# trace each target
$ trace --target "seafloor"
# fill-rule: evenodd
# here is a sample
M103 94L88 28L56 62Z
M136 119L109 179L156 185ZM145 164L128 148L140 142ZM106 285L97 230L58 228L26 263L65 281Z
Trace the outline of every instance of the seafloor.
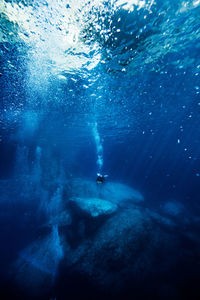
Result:
M38 177L24 176L15 180L1 181L0 187L2 196L1 207L1 224L5 236L1 255L13 259L10 265L5 260L1 267L4 272L4 278L1 282L1 287L6 300L17 295L18 299L132 299L185 299L191 295L191 289L197 296L198 288L196 282L199 277L199 253L200 249L199 232L199 217L195 218L185 211L186 207L175 201L170 201L158 209L149 208L147 203L140 192L125 184L107 181L103 184L98 184L94 181L83 178L72 178L65 182L64 178L59 177L59 184L55 182L48 186L48 190L38 181ZM21 200L21 206L17 203L16 194ZM33 199L29 201L30 194Z

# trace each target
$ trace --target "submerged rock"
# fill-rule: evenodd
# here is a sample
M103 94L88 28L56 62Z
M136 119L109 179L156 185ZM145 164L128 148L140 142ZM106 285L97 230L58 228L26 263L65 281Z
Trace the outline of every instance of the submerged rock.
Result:
M65 211L64 211L59 214L58 214L55 216L50 217L49 221L44 225L46 226L50 226L57 225L59 227L66 226L70 225L72 221L71 217L69 213Z
M97 217L103 215L108 215L114 213L117 209L117 205L109 201L98 198L83 198L76 197L69 199L73 202L83 211L87 213L93 217Z
M144 199L141 193L138 191L124 184L111 182L104 185L102 193L105 198L105 199L109 199L114 202L117 203L124 202L122 201L129 200L135 203L139 202L144 201Z
M128 286L132 286L136 288L141 285L156 272L163 274L171 268L177 259L177 253L178 239L175 235L166 232L164 228L157 223L148 212L135 207L133 208L118 210L116 214L112 216L101 226L93 237L84 240L74 249L70 248L66 239L65 258L62 265L62 270L66 275L70 266L70 277L73 273L83 276L95 285L112 293L113 289L116 292ZM160 224L163 223L161 218Z
M100 198L118 204L123 204L124 202L137 203L145 200L144 199L144 198L140 192L134 189L133 188L121 183L111 182L107 182L103 184L100 185L96 184L96 182L88 180L78 179L74 179L71 183L71 193L72 197L95 198Z
M21 287L27 291L31 290L31 293L36 293L46 292L52 284L56 275L59 263L63 257L63 250L57 226L52 226L52 232L42 239L38 239L26 248L20 253L20 256L15 264L16 274L16 280Z
M57 273L56 287L57 291L62 290L66 293L74 294L74 286L81 293L86 293L92 286L96 286L99 290L114 293L122 292L128 288L142 288L145 283L146 290L158 287L152 285L151 278L156 275L158 278L163 275L176 265L179 257L177 250L179 246L179 239L177 235L165 229L169 226L171 230L171 224L165 220L158 214L156 214L156 221L154 214L149 210L133 206L129 208L117 209L117 205L105 200L97 198L84 198L77 197L70 200L80 209L92 216L86 225L96 223L97 217L103 214L109 214L109 218L104 218L92 233L88 234L88 231L83 228L84 233L81 238L77 231L76 225L72 223L71 227L61 228L59 234L56 226L52 233L42 240L39 239L23 251L17 265L17 277L21 284L26 280L26 286L30 286L34 284L34 288L40 289L44 285L51 287L55 284L52 280ZM71 243L69 237L70 230L72 235L76 239L76 243ZM87 216L84 220L84 212L80 216L80 220L87 222ZM84 279L84 288L81 283ZM154 283L157 284L157 278Z
M74 293L74 286L81 293L86 293L94 286L101 291L116 295L119 291L122 295L127 288L142 290L145 284L146 291L157 288L157 280L162 286L163 282L161 278L165 276L166 272L170 272L179 261L179 255L180 241L179 234L176 230L176 224L166 215L162 216L148 208L141 207L137 203L144 200L143 196L137 191L123 184L110 182L99 186L94 182L78 179L71 182L71 194L67 201L65 210L51 208L47 226L53 226L53 231L44 238L37 240L22 252L17 264L17 281L23 285L24 280L29 288L34 282L34 288L39 289L43 286L52 287L65 293ZM53 197L55 202L61 197Z
M183 214L184 208L183 204L179 203L181 202L173 201L169 201L165 203L161 208L163 211L164 212L169 215L175 217L181 214L182 212Z

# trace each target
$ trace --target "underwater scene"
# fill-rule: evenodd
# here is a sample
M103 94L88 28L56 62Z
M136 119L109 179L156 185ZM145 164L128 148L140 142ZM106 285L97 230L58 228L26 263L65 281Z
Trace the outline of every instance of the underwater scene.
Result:
M10 299L31 300L116 299L189 300L200 299L200 0L0 0L0 296L1 300Z

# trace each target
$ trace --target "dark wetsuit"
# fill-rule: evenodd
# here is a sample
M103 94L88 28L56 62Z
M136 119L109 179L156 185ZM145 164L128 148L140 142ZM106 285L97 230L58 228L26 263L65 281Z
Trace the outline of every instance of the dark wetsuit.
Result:
M96 183L99 183L97 184L102 183L100 184L104 183L105 179L104 176L100 175L98 175L96 181Z

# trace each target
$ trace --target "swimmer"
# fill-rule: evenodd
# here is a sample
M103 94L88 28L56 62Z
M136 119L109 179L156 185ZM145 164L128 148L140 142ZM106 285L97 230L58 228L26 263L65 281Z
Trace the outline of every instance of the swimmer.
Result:
M107 176L109 175L102 175L99 173L97 173L97 177L96 182L98 184L103 184L105 182L105 178L109 177Z

